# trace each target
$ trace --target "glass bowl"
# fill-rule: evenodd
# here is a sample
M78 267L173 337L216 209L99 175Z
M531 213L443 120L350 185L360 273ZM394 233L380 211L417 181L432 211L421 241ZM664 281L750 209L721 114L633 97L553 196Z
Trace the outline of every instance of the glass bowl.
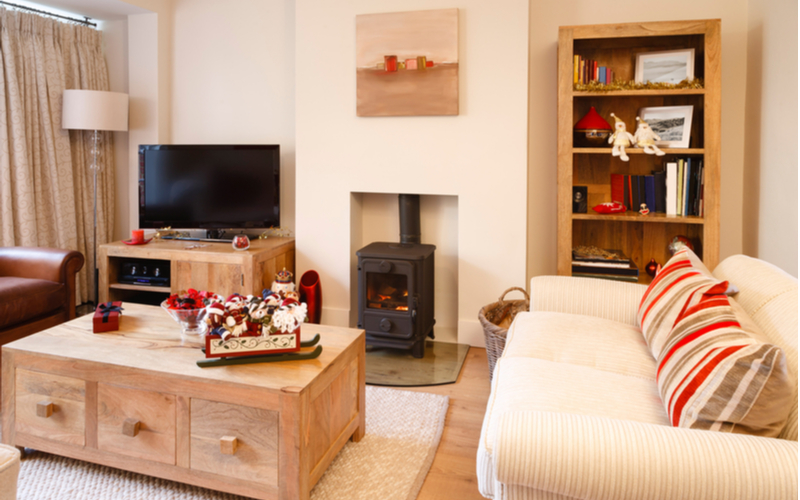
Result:
M183 338L202 343L203 337L207 330L207 325L204 321L207 313L206 307L195 309L169 309L166 300L161 303L161 307L181 326L181 334Z

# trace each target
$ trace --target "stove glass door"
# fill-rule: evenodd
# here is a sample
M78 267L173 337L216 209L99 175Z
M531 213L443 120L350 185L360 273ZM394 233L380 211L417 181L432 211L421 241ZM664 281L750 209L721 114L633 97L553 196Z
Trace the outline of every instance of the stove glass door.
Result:
M408 276L404 274L382 273L366 272L366 308L371 309L405 311L409 311L409 299Z

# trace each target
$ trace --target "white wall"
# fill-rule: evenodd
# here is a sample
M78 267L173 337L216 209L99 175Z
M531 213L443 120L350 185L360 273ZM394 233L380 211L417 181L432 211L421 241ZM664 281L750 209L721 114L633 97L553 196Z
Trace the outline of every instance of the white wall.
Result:
M476 317L480 308L498 297L510 285L524 285L526 258L526 217L528 53L528 0L507 0L488 2L477 0L376 0L353 0L346 2L299 0L297 5L296 92L297 176L297 271L318 270L325 293L323 323L347 325L350 318L351 226L351 192L444 194L458 197L458 341L482 346L483 334ZM448 117L410 117L360 118L356 116L355 18L357 14L452 8L459 8L460 115Z
M745 212L743 230L745 252L770 262L794 275L798 276L798 137L797 133L798 117L798 5L796 0L765 0L748 2L747 87L745 133L746 138L743 205Z
M294 99L294 0L238 0L234 2L221 2L213 0L175 0L171 78L171 139L173 144L279 144L281 148L281 226L294 229L295 182Z
M559 26L593 24L722 18L722 117L720 259L742 252L742 230L743 212L749 209L742 205L744 161L744 115L747 45L747 0L676 0L667 4L649 4L636 0L619 0L612 4L577 0L546 2L531 0L530 17L530 119L529 132L530 158L528 220L528 276L556 274L556 187L557 139L556 134L557 112L557 43Z

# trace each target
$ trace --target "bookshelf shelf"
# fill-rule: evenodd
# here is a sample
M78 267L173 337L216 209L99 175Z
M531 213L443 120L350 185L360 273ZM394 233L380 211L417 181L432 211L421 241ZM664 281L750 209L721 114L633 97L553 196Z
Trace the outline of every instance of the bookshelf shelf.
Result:
M659 148L668 155L703 155L705 152L704 148L680 148L682 149L674 148L675 149ZM606 148L572 148L572 152L575 154L604 154L611 155L611 147ZM626 148L626 152L628 155L635 154L633 155L645 154L643 149L635 148Z
M628 212L616 214L600 214L588 213L572 214L572 220L609 221L623 221L647 223L688 224L697 224L701 225L705 223L704 217L688 216L670 216L660 213L651 213L645 216L637 212L628 211Z
M652 258L662 265L671 257L667 247L674 236L683 235L693 241L698 254L711 270L719 261L719 196L721 161L721 37L721 21L705 20L604 25L567 26L559 28L558 73L558 229L557 251L558 275L572 275L572 248L579 245L590 245L608 249L620 249L639 268L639 283L648 283L652 280L643 269ZM690 137L690 148L662 149L667 155L658 157L633 147L625 148L631 159L628 163L611 156L611 147L573 147L573 125L593 107L608 121L612 112L625 122L631 135L636 131L635 119L642 107L693 106L693 116ZM653 211L645 217L634 211L610 215L595 214L590 208L597 204L611 201L611 175L647 176L664 169L666 162L676 162L690 158L693 165L702 163L704 169L703 196L703 216L670 216ZM704 80L704 89L634 90L597 92L574 90L574 56L594 61L600 66L612 68L618 80L634 80L637 53L679 49L695 49L694 76ZM588 213L572 213L573 186L586 186Z
M615 91L611 90L607 91L574 91L572 95L579 98L618 97L660 96L674 96L697 95L705 95L705 89L668 89L664 90L621 90Z

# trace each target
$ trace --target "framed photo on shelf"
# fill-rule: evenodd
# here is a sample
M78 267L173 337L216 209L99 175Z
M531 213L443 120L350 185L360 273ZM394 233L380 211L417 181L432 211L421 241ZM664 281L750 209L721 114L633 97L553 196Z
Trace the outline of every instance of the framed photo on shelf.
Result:
M667 83L676 84L687 79L691 81L694 77L694 70L695 48L678 50L640 53L636 54L635 83L642 83L650 82L655 83Z
M588 186L573 186L573 213L587 213L588 203L587 197L588 195Z
M653 132L660 137L661 141L656 141L657 146L669 148L689 148L693 111L693 106L689 105L685 106L676 106L654 107L641 108L639 111L639 119L648 123Z

